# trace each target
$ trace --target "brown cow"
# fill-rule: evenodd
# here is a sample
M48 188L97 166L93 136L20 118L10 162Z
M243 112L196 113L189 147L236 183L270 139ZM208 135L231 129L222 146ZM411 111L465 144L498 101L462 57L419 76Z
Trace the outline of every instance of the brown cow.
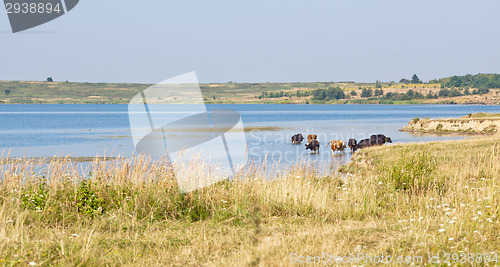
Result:
M329 145L330 146L332 151L331 152L333 157L335 151L339 151L344 152L346 147L346 142L345 142L341 140L332 140L326 145L327 149Z
M316 140L317 139L317 135L308 135L307 139L308 141L309 144L312 140Z
M356 139L349 139L348 144L348 146L351 150L353 153L356 149L357 141Z

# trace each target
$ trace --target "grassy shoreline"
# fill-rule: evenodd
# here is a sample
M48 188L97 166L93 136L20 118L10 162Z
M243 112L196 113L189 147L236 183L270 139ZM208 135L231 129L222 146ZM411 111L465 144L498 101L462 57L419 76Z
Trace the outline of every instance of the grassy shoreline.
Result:
M45 176L34 176L31 171L38 161L16 161L1 165L0 171L4 179L0 184L0 263L5 265L35 263L39 265L231 265L289 265L292 259L290 254L307 255L367 253L373 256L382 254L387 255L423 256L425 265L429 253L459 252L472 253L500 252L499 234L500 230L500 148L498 135L464 140L376 147L358 151L351 162L336 176L323 176L300 164L275 181L265 181L258 169L248 172L232 182L223 182L195 192L182 194L178 191L172 171L164 162L151 162L144 158L105 160L98 159L91 164L91 182L82 182L71 159L53 159Z

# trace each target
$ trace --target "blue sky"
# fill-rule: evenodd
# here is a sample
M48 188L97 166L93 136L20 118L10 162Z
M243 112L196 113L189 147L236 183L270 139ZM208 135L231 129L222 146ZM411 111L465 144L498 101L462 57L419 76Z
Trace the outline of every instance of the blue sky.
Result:
M42 80L51 75L56 81L121 82L138 82L155 83L191 71L196 71L200 82L268 82L329 81L351 80L360 82L389 81L410 78L415 72L424 80L459 74L500 72L500 17L500 0L471 1L454 0L432 1L425 0L417 1L392 0L370 1L280 1L218 1L176 1L154 0L147 1L83 0L73 10L58 19L24 32L12 34L4 7L0 9L0 80Z

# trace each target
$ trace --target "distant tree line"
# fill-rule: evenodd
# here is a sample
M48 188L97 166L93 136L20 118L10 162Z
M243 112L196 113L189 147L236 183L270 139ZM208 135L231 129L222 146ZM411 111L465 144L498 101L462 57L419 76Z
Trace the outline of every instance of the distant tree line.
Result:
M447 78L443 78L438 80L441 84L441 88L475 88L482 89L481 93L485 93L485 89L496 88L500 88L500 74L480 74L474 75L468 74L463 76L454 76Z
M489 92L489 89L475 89L471 91L467 88L463 89L458 89L454 88L450 89L446 89L442 88L436 95L430 91L425 95L419 92L414 91L411 89L404 93L398 93L388 92L384 95L379 93L374 96L381 95L381 99L382 98L393 100L405 100L426 99L436 99L439 97L454 97L466 95L471 95L484 94ZM363 97L372 97L366 92L366 96L360 95Z
M363 98L365 98L375 96L382 96L384 94L383 89L377 89L373 90L370 88L360 88L362 91L360 96Z
M330 87L327 89L317 89L313 91L313 96L312 100L320 100L329 101L334 100L343 99L347 98L346 95L343 90L339 87Z
M429 83L441 83L441 90L436 93L429 92L425 94L410 89L404 93L388 92L384 94L382 87L382 82L377 80L375 84L376 89L359 87L361 91L361 98L387 99L394 100L435 99L441 97L454 97L468 95L479 95L486 94L490 92L489 88L500 88L500 74L483 74L471 75L469 74L464 76L456 76L429 81ZM359 94L354 90L350 91L347 96L344 90L338 87L321 88L313 90L280 91L274 92L263 92L259 99L263 98L300 97L307 97L312 96L312 100L328 101L351 98L351 96L356 96ZM408 84L417 84L422 82L415 73L411 80L403 79L400 82Z
M411 80L406 79L404 78L400 80L400 84L401 83L410 84L408 83L418 84L423 83L419 78L417 75L418 74L414 74L411 79Z
M311 90L296 90L295 92L291 91L284 91L272 92L268 92L266 91L262 92L261 96L257 97L260 99L265 98L273 98L290 97L294 96L299 97L304 97L311 96L312 94Z

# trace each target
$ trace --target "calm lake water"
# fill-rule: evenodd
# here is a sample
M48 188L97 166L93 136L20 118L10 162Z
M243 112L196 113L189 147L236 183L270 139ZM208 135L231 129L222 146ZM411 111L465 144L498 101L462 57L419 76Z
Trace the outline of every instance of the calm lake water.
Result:
M207 105L208 109L224 108L238 111L245 127L271 126L276 128L269 131L259 130L245 133L248 146L247 156L250 162L273 164L277 166L294 164L301 160L307 160L327 165L337 166L349 161L351 152L339 153L332 157L329 150L324 147L330 139L348 140L350 138L362 139L374 134L382 133L391 137L394 143L418 142L465 138L457 136L417 135L399 132L412 118L419 117L441 118L458 117L477 112L493 112L500 113L500 106L458 105ZM9 150L12 157L51 157L55 155L70 155L76 157L90 157L98 155L129 156L134 153L134 145L131 135L127 105L87 105L69 104L67 105L0 105L0 151L4 151L4 157ZM321 144L320 155L312 155L305 150L304 143L300 145L291 145L290 138L294 133L316 134Z

